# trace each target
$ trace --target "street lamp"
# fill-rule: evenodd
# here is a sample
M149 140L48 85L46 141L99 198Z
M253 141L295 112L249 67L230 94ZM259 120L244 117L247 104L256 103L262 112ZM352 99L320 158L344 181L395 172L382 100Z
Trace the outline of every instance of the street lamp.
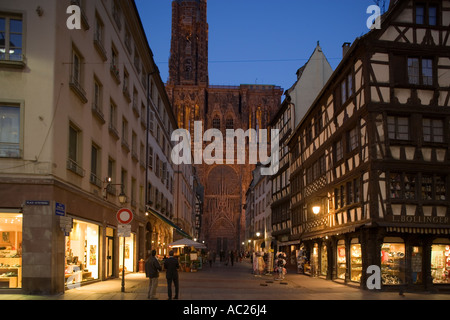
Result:
M111 177L107 177L105 180L106 186L104 189L104 199L107 200L108 190L111 186L120 186L121 188L121 193L118 195L119 203L122 205L126 203L127 203L127 197L123 190L124 188L123 184L112 184L112 179Z
M321 207L319 206L314 206L312 209L313 213L316 215L318 215L320 213Z

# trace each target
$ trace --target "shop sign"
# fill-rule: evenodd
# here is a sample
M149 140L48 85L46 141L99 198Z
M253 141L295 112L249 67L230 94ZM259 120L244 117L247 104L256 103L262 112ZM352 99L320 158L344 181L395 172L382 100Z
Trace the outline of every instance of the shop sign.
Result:
M125 225L123 224L118 226L118 237L131 237L131 225Z
M30 200L26 200L25 205L30 206L48 206L50 205L50 201L46 201L36 200L38 201Z
M392 222L406 223L410 223L427 224L427 223L434 224L449 224L450 222L449 217L439 217L433 216L435 217L427 216L394 216L396 215L392 216Z
M71 217L61 216L60 217L60 227L61 229L65 234L67 236L69 235L73 228L73 220Z
M66 215L65 204L60 203L56 202L55 205L55 214L58 216L64 216Z

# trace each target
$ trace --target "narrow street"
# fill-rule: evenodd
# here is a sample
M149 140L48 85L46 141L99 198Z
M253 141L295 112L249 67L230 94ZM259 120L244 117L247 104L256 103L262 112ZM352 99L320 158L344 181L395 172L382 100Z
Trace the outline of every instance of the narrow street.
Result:
M244 262L226 266L222 263L216 262L211 269L208 264L200 271L193 273L180 272L180 304L184 301L290 301L317 300L450 300L450 294L412 293L405 292L403 296L396 292L381 292L365 291L358 288L318 278L314 278L289 272L283 281L275 280L273 275L256 276L251 273L251 266L249 262ZM112 300L147 300L148 281L142 273L126 274L125 293L121 293L121 279L100 282L67 291L61 295L55 296L5 295L0 295L0 300L101 300L105 301ZM160 275L158 290L158 300L167 300L167 287L164 271ZM156 301L152 301L148 303L159 303Z

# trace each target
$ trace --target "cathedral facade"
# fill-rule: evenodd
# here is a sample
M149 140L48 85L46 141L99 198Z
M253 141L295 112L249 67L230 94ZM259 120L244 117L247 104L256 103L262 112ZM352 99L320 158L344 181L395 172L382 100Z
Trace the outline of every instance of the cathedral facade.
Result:
M272 85L251 85L219 86L209 85L208 62L208 41L207 0L174 0L172 4L172 34L169 67L169 78L166 89L177 119L179 127L190 131L193 138L194 122L201 121L205 131L212 128L220 130L225 138L226 129L245 130L252 129L258 130L267 128L270 121L279 108L283 91L280 87ZM202 227L200 238L204 240L210 250L220 251L239 250L244 241L245 227L245 213L243 207L245 200L245 194L252 179L252 171L255 165L248 162L248 146L246 150L247 160L245 164L233 164L217 163L210 165L204 163L196 166L200 182L205 187ZM250 135L247 139L258 139Z

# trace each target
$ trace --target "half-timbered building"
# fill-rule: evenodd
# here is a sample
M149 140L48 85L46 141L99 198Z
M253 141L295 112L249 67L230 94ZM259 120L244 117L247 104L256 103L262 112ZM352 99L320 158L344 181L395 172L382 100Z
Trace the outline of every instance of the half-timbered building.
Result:
M296 129L289 142L291 182L292 240L301 239L300 248L307 260L305 271L315 275L367 287L368 267L374 265L379 267L383 289L396 288L438 289L450 284L450 208L449 204L450 160L450 1L391 1L388 12L382 16L381 29L374 29L355 41L346 51L345 56Z
M290 267L296 264L295 258L296 254L296 245L299 244L299 239L293 240L288 239L292 231L290 205L291 201L290 184L289 155L288 142L295 128L308 110L309 107L317 95L326 83L333 72L333 70L318 42L317 45L307 63L296 71L297 81L285 93L285 98L280 108L269 124L271 128L279 130L280 143L279 154L279 164L278 171L272 175L272 201L271 205L272 215L272 236L274 241L272 243L276 250L285 252L287 256L287 263Z

